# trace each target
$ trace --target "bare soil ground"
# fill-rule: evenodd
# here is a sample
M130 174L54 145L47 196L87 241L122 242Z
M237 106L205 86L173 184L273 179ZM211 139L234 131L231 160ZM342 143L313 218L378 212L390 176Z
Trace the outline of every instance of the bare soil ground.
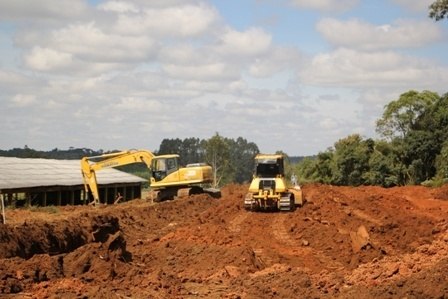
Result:
M244 211L242 203L248 186L232 185L223 188L221 200L202 195L155 204L140 199L120 204L99 207L83 206L68 206L51 209L25 210L7 210L7 225L0 225L0 297L5 298L448 298L448 185L440 188L404 187L387 189L376 187L338 187L323 185L307 185L303 187L306 204L293 212L281 213L256 213Z

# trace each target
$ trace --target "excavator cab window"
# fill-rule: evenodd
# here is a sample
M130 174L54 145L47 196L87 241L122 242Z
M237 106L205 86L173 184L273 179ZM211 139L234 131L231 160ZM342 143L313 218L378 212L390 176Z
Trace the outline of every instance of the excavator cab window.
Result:
M173 157L174 158L158 158L153 160L152 165L152 174L156 182L162 180L168 175L178 170L178 167L177 158Z
M167 168L167 175L168 175L178 170L178 167L177 158L169 158L166 160Z

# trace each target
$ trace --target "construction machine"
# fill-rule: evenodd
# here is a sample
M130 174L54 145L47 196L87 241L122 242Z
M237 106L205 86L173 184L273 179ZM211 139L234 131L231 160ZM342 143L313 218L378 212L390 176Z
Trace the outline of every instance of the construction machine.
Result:
M284 172L284 156L280 154L258 154L255 158L255 169L252 181L250 184L248 192L244 200L245 209L251 211L269 210L292 211L298 206L302 206L304 202L302 191L299 185L288 186Z
M172 199L176 196L181 197L193 194L207 193L215 197L220 197L220 190L211 188L205 189L202 186L213 181L212 167L204 163L200 163L190 164L185 167L179 167L179 155L175 154L161 155L157 156L147 150L128 150L99 156L83 157L81 160L81 169L86 193L91 192L93 197L93 203L96 204L100 203L99 193L96 172L103 169L136 163L143 163L150 169L150 198L155 202Z

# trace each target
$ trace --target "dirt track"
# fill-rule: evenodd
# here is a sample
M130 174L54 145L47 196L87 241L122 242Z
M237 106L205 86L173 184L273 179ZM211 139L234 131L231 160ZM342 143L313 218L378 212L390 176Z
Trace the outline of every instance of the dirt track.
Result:
M222 199L215 199L202 195L152 205L145 200L136 200L118 205L95 208L87 206L77 207L60 207L56 213L7 210L8 225L0 225L0 297L13 298L336 298L448 298L448 185L441 188L409 187L386 189L375 187L350 188L321 185L304 185L305 206L291 213L247 213L241 206L247 186L232 185L224 188Z

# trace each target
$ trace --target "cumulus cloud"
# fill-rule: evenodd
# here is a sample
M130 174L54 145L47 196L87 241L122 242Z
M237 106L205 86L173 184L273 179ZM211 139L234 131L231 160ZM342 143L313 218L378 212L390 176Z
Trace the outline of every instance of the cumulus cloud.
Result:
M436 0L391 0L394 2L401 6L402 6L410 10L418 12L427 12L429 6Z
M160 113L167 107L162 105L159 101L143 98L124 96L126 97L122 97L118 104L114 105L114 110L121 111L125 110L137 112L144 112L144 111L152 113L156 112Z
M271 35L259 28L250 28L243 32L238 31L229 29L222 35L221 39L221 43L219 46L218 51L226 55L237 55L254 56L262 54L267 52L270 48L272 39Z
M23 94L18 94L14 96L11 101L12 105L16 107L26 107L32 105L36 102L36 98L35 95Z
M135 13L139 12L139 8L135 5L132 3L127 2L123 1L107 1L109 2L100 3L102 4L98 5L98 9L106 11L110 11L118 13Z
M94 22L86 24L70 25L61 29L55 30L48 36L44 39L40 41L41 46L34 46L30 51L26 52L24 59L26 65L31 69L44 72L55 72L63 70L67 72L71 71L76 72L83 70L87 73L96 73L109 70L130 67L135 63L145 61L154 54L156 50L156 46L153 40L146 36L126 36L105 32L96 26Z
M362 132L362 126L372 126L374 116L397 91L420 87L445 89L448 78L446 67L432 61L391 51L428 45L440 38L440 33L431 22L391 21L379 26L360 20L321 19L316 26L319 35L306 29L294 31L285 7L275 3L277 23L267 25L263 7L263 17L254 12L254 20L229 19L228 10L222 15L212 3L201 0L106 0L102 1L72 0L0 0L0 18L7 21L2 33L9 45L2 51L15 51L0 60L0 101L4 110L0 125L8 129L2 139L3 147L10 148L14 146L51 147L77 146L108 149L140 147L156 149L163 138L209 137L217 131L223 136L248 138L269 151L289 149L292 154L313 154L355 130ZM347 11L358 4L357 0L321 0L315 1L289 0L295 7L318 10L327 13ZM305 22L311 29L317 12L306 11ZM260 123L259 119L268 110L270 117L268 123ZM329 50L322 42L322 37L334 48ZM107 138L98 141L99 131ZM264 5L264 0L255 5Z
M162 66L163 71L173 78L180 78L188 80L217 80L225 78L230 79L239 77L239 70L234 68L233 67L222 62L218 62L214 63L198 65L188 65L166 64Z
M62 52L48 48L34 47L29 54L25 57L25 61L28 67L35 70L39 71L43 71L58 70L67 68L73 62L72 57L73 58L71 54Z
M370 50L399 48L420 47L439 40L442 36L440 29L433 22L427 21L413 21L399 20L392 24L387 24L378 26L356 19L345 21L329 18L325 18L318 22L316 28L323 36L327 40L335 46L348 47L366 50Z
M282 47L276 47L266 55L261 56L254 61L249 67L249 74L255 77L267 77L281 71L288 70L292 70L299 66L301 59L301 55L298 50L294 48Z
M303 0L290 0L290 3L294 6L301 8L311 9L328 12L340 12L349 10L358 4L359 0L317 0L313 1Z
M206 32L218 21L218 14L213 8L205 4L197 5L191 5L187 4L178 6L159 8L141 8L137 11L136 7L131 9L127 8L127 13L119 13L117 22L114 26L114 30L121 34L128 34L136 35L147 34L158 37L163 36L164 38L173 37L184 37L182 38L197 36ZM115 11L120 10L116 7Z
M333 86L348 87L391 86L434 86L434 84L440 84L440 78L448 78L448 69L436 66L433 62L409 56L402 55L391 51L379 52L362 52L351 49L341 48L333 52L316 55L306 69L298 73L303 83Z
M127 36L111 33L106 33L96 26L94 22L78 25L71 25L65 28L58 30L53 33L51 43L53 47L58 48L68 53L76 55L82 59L100 62L142 61L151 54L154 46L154 41L146 36Z
M80 0L42 0L38 1L18 0L12 1L0 1L0 19L13 20L23 20L27 21L36 20L43 20L58 19L62 20L73 19L81 16L86 13L89 9L85 2Z

